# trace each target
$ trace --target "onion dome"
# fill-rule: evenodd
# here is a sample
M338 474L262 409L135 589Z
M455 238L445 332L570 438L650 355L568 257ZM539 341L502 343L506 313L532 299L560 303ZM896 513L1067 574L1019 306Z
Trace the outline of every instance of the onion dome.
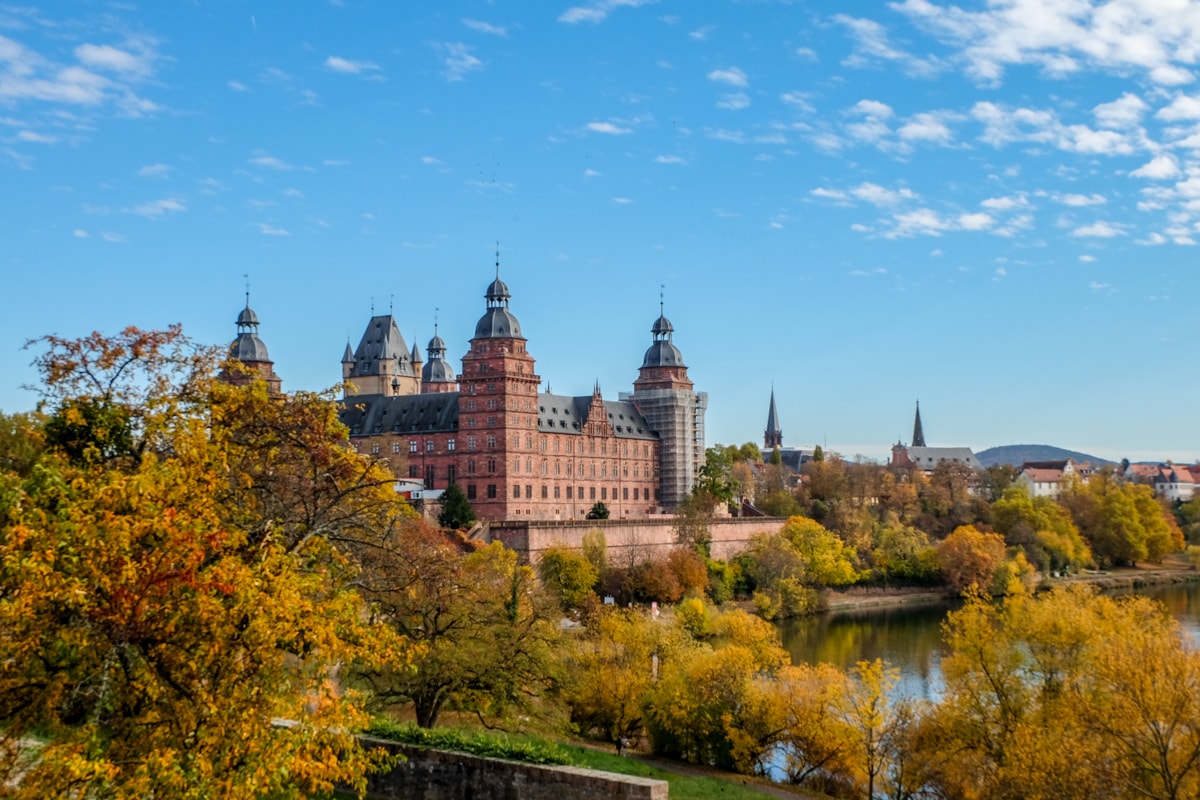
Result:
M250 308L248 294L245 308L238 314L237 321L238 334L230 347L230 357L243 363L258 362L271 362L265 343L259 338L257 331L259 320L256 313Z
M518 320L508 309L508 303L511 296L506 284L497 277L488 288L485 297L487 301L487 309L476 325L474 338L523 338Z
M671 341L674 328L670 321L660 311L660 316L653 324L651 330L654 340L650 348L646 351L642 367L686 367L681 352Z

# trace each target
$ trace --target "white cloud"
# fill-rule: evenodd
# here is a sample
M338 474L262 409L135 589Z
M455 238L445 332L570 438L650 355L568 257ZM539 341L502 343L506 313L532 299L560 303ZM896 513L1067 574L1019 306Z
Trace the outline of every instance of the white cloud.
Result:
M897 134L901 139L911 142L927 142L945 145L950 144L953 140L953 133L946 124L946 116L938 113L926 112L916 114L899 127Z
M74 52L77 59L82 63L90 67L107 71L140 75L149 73L150 66L146 58L108 45L82 44L75 48Z
M264 223L258 223L257 226L261 234L271 236L290 236L291 234L288 230L280 228Z
M1078 261L1085 263L1091 263L1096 260L1094 256L1087 254L1083 254L1078 257Z
M1007 277L1008 274L1006 268L1002 267L997 267L994 271L994 275L996 279L1001 279Z
M829 199L843 201L847 200L848 196L845 192L835 189L817 188L810 191L813 196Z
M1111 224L1104 221L1099 221L1090 225L1078 227L1071 231L1070 235L1074 237L1085 237L1108 238L1124 235L1125 233L1120 226Z
M137 205L130 209L130 213L146 217L160 217L167 213L177 213L186 210L186 204L175 198L165 198Z
M872 117L880 119L889 119L893 114L893 109L886 104L879 101L863 99L849 109L850 113L856 113L868 117Z
M467 27L478 32L505 38L509 37L506 27L492 24L483 21L472 19L463 19L462 23Z
M1146 238L1137 240L1135 242L1136 244L1144 246L1158 246L1166 243L1167 239L1162 234L1155 232L1151 232Z
M364 72L378 71L381 68L373 62L350 60L336 56L330 55L324 63L326 67L336 72L347 74L360 74Z
M1155 157L1149 162L1141 167L1130 172L1130 176L1154 179L1167 179L1177 177L1180 173L1179 165L1176 157L1168 153L1164 153Z
M283 160L258 150L259 154L249 160L248 163L257 166L280 171L289 171L294 168Z
M892 206L910 200L918 199L918 195L908 188L904 188L897 190L891 190L876 184L868 182L864 182L857 187L850 190L850 194L857 199L879 206Z
M442 163L438 158L431 156L423 156L421 159L421 163L428 165L438 165Z
M660 155L654 159L656 163L665 164L685 164L686 162L684 159L676 155Z
M558 21L569 24L574 24L583 22L596 23L604 21L610 13L621 7L637 7L655 0L596 0L587 5L568 8L558 17Z
M731 110L738 110L746 108L751 104L750 98L743 92L728 94L724 95L715 105L719 108Z
M248 92L251 90L244 84L235 80L227 81L227 86L232 90L238 92Z
M88 232L82 229L75 229L73 232L73 236L77 238L86 239L91 237Z
M902 0L889 5L958 50L955 58L966 63L967 74L982 83L999 84L1008 66L1034 65L1051 77L1062 77L1089 67L1120 75L1139 70L1159 85L1176 85L1192 81L1193 75L1182 66L1196 62L1196 42L1200 35L1200 17L1180 3L1137 0L1112 0L1100 3L1067 0L988 3L982 10L974 11L924 0Z
M993 225L993 218L989 215L985 213L966 213L959 216L957 222L957 227L962 230L972 231L985 230L989 228Z
M634 202L632 199L625 197L615 197L611 199L614 204L623 205L628 205Z
M1185 120L1193 120L1200 119L1200 98L1188 95L1177 95L1169 105L1162 108L1156 112L1155 117L1169 122Z
M919 58L892 44L885 28L879 23L869 19L852 17L844 14L838 14L833 19L848 29L855 41L854 49L850 57L844 60L845 65L853 67L873 66L880 61L902 63L909 74L920 77L930 77L942 69L942 63L936 58Z
M1073 207L1083 207L1106 204L1107 200L1104 196L1097 194L1086 195L1080 194L1069 194L1054 193L1050 196L1054 200L1065 205Z
M725 84L737 87L743 88L748 86L748 76L744 71L736 67L725 69L717 69L712 71L707 74L707 78L711 81Z
M1105 127L1116 128L1125 128L1135 126L1140 123L1142 116L1148 108L1147 104L1138 96L1127 92L1119 99L1110 103L1100 104L1093 108L1093 113L1098 124Z
M168 165L160 163L157 163L143 166L137 170L137 175L141 177L154 178L165 178L171 173L173 168Z
M986 199L980 203L981 207L993 211L998 211L1002 212L1020 208L1028 207L1029 203L1024 194L999 197Z
M706 41L711 33L716 29L716 25L707 25L700 28L693 30L688 33L688 37L696 41Z
M20 130L17 135L17 140L27 143L44 144L51 144L58 141L58 137L29 130Z
M322 161L323 166L332 167L341 167L348 166L351 162L345 159L326 159Z
M813 49L806 47L798 47L794 52L795 55L800 58L809 61L814 62L818 61L818 55Z
M807 113L812 113L816 110L809 101L809 97L808 93L797 91L791 91L781 94L780 98L784 103L794 106L800 110Z
M593 169L589 168L583 172L585 178L600 177L602 173Z
M444 55L443 62L446 79L451 82L461 82L470 72L483 69L483 62L472 53L469 46L460 42L446 42L441 45Z
M103 231L100 234L102 240L109 243L122 243L126 241L126 237L124 235L113 232Z
M622 127L610 122L592 122L587 124L586 128L593 132L614 135L623 135L633 133L631 128Z

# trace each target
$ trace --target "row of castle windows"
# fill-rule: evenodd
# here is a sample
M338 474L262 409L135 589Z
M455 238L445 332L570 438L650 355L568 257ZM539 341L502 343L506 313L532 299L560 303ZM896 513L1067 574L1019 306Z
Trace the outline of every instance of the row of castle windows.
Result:
M600 477L608 477L610 472L610 466L608 462L600 462ZM563 474L562 461L556 460L553 465L553 474L558 475ZM543 458L540 465L540 474L545 475L549 474L549 462ZM588 476L592 478L597 477L596 463L588 463ZM518 457L513 459L513 473L521 473L521 459ZM566 476L574 475L575 466L574 462L566 461ZM634 463L633 468L633 478L640 478L642 470L640 463ZM526 458L525 463L525 472L530 473L534 472L533 460ZM621 464L622 477L628 478L630 474L629 464ZM616 477L618 473L618 467L614 462L611 466L611 476ZM578 475L583 476L585 471L583 462L578 462ZM647 478L651 477L649 464L645 470Z
M623 487L618 495L619 487L611 487L611 493L608 487L599 487L599 497L597 497L597 487L588 487L587 500L615 500L622 499L627 501L631 499L631 491L629 487ZM541 499L552 499L562 499L563 487L541 485L540 490ZM585 500L585 487L565 486L565 499ZM632 500L651 500L650 489L632 488ZM485 489L486 498L494 500L497 496L497 484L486 484ZM473 484L466 484L466 495L469 500L477 500L477 486ZM524 487L524 499L533 499L534 486L527 483ZM513 499L522 499L522 485L513 485ZM655 490L655 499L658 499L658 490Z

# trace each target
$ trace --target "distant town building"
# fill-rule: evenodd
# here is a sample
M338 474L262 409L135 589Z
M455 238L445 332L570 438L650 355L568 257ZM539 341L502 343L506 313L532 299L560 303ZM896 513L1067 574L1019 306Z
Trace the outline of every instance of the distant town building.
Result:
M770 396L766 427L764 434L764 446L762 452L764 464L769 462L775 449L779 449L782 464L794 472L798 472L803 464L813 459L814 449L783 447L783 434L780 426L773 386Z
M1156 495L1165 499L1169 502L1187 502L1194 498L1200 490L1200 465L1177 465L1168 462L1156 464L1140 463L1126 465L1119 473L1119 477L1130 482L1147 484L1151 485Z
M1085 485L1095 470L1090 462L1076 462L1070 458L1062 460L1023 462L1015 483L1024 487L1032 497L1047 497L1054 499L1060 497L1069 479L1074 478Z
M918 401L914 420L912 445L905 446L901 441L893 445L890 465L895 466L916 467L926 472L932 472L942 462L961 464L975 470L984 468L969 447L928 447L925 443L925 439Z

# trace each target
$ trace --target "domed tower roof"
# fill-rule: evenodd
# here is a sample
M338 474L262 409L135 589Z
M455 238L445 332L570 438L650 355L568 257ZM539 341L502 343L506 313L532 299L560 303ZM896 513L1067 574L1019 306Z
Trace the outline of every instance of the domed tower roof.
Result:
M230 348L230 357L243 363L260 362L270 362L270 357L266 345L258 336L257 329L260 323L257 314L249 307L249 292L246 293L246 306L238 315L236 322L238 333Z
M476 325L475 338L506 338L523 339L519 322L513 314L507 309L511 295L507 286L499 277L499 263L497 259L497 274L495 279L489 286L485 294L487 309Z
M439 351L444 354L446 347L444 340L442 340L440 336L435 333L435 335L429 342L427 346L427 351L432 358L435 352Z
M660 298L660 315L653 324L651 330L654 340L650 348L646 351L642 367L686 367L681 352L672 342L672 337L674 329L672 324L665 316Z

